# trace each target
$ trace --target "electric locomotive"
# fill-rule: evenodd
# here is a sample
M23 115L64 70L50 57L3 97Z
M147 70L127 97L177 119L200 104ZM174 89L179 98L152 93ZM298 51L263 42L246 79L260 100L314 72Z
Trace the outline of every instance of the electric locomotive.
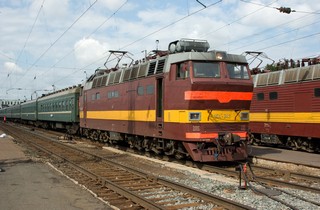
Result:
M204 40L182 39L170 43L167 51L154 50L152 54L139 61L133 62L126 66L119 65L123 57L129 55L124 51L110 51L110 55L116 55L117 63L113 68L98 69L85 83L79 97L80 123L80 131L83 136L100 141L112 143L121 142L126 142L133 148L173 156L177 158L191 157L195 161L207 162L214 161L233 161L247 158L247 136L250 101L252 97L253 85L247 62L244 56L240 55L229 54L223 51L209 51L209 43ZM110 56L105 64L109 62Z
M268 144L285 146L297 150L302 150L310 152L320 151L320 66L319 61L314 65L302 66L259 74L254 75L254 93L250 110L250 122L251 142L258 144Z

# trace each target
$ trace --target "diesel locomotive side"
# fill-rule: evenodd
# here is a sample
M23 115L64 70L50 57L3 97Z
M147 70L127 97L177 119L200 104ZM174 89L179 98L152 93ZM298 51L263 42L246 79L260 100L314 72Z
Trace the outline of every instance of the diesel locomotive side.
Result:
M128 143L131 147L143 150L175 156L177 158L190 157L195 161L207 162L216 161L233 161L247 159L247 134L250 102L252 97L253 85L245 56L231 54L221 51L208 51L209 45L207 41L184 39L170 43L167 51L154 51L153 55L120 69L118 63L115 68L98 70L85 83L79 98L80 122L80 134L95 140L113 143L119 141ZM120 51L113 51L110 53L119 53L123 56L126 52Z

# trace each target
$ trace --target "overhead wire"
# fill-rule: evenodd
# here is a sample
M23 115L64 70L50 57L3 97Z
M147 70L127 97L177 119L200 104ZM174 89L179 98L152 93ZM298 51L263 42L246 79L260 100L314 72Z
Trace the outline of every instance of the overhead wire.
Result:
M69 31L83 16L96 4L98 0L96 0L79 16L61 35L44 51L38 58L37 58L31 66L27 69L25 73L20 79L24 77L28 71L34 67L40 60L54 45ZM17 83L19 81L18 79Z
M156 30L132 42L121 47L120 50L128 47L134 44L143 40L148 37L161 31L181 21L189 17L198 13L215 5L222 2L222 0L219 0L198 10L187 15L175 21L171 22L171 23Z
M120 50L126 48L134 44L143 40L148 37L153 35L175 24L189 17L198 13L215 5L223 1L221 0L219 0L215 2L208 5L207 6L195 11L196 12L189 13L185 16L166 25L144 36L134 41L123 46L118 49ZM91 63L87 65L86 66L76 70L70 74L69 75L69 76L79 71L83 70L83 69L96 63L102 61L100 60L105 59L105 57L101 57ZM107 53L107 52L108 51L104 52ZM64 77L63 79L65 79Z
M264 6L265 7L259 8L259 9L252 12L241 17L226 24L214 30L210 31L200 37L206 37L208 35L218 31L228 26L230 26L230 25L240 21L241 20L259 11L263 9L269 5L271 5L278 1L279 0L276 0L274 1L269 4Z
M271 48L277 46L278 46L292 42L303 39L315 36L320 35L320 32L318 32L311 34L307 35L297 38L283 42L276 44L263 48L258 49L258 51L260 51Z
M19 61L22 54L26 47L29 40L31 34L37 21L39 17L39 15L41 11L43 8L43 6L45 2L45 0L43 0L41 5L40 6L40 7L36 16L35 20L34 20L30 30L27 37L21 50L20 51L18 56L16 60L15 58L15 61L14 61L16 65L13 67L15 68ZM12 72L8 73L7 77L11 77L10 76Z
M123 4L118 7L115 12L114 12L107 18L97 27L87 36L85 37L90 37L94 34L106 23L122 9L128 2L128 0L126 0ZM71 50L56 62L49 68L49 71L52 70L54 68L58 68L55 66L67 57L72 53L76 51L75 50L79 48L81 46L76 46L78 47L74 48ZM40 76L48 72L48 71L46 71L39 75ZM85 68L81 68L82 71ZM71 69L75 69L73 68L68 68Z
M267 7L278 10L283 13L291 14L289 13L294 12L301 13L316 14L320 14L319 12L315 11L311 12L313 11L304 11L294 10L289 7L272 7L268 5L265 5L261 3L245 0L239 0L245 3L256 5Z
M119 48L119 50L126 48L134 44L143 40L148 37L161 31L183 20L204 10L209 8L221 2L222 2L222 0L218 0L220 1L217 1L208 5L207 6L195 11L196 12L189 13L185 16L168 24L138 39L134 41ZM69 74L69 76L72 75L77 72L89 67L90 66L100 61L106 58L104 57L100 57L100 58L85 66L80 68ZM107 53L107 52L108 51L104 52Z
M316 33L317 34L312 34L297 38L293 40L288 41L280 43L264 48L263 48L259 50L267 49L273 47L282 45L288 43L293 42L298 40L303 39L310 37L315 36L318 34ZM215 32L222 29L223 28L231 24L232 23L236 22L260 10L260 9L255 11L254 12L244 16L234 21L223 26L219 28L214 31ZM260 4L256 4L263 7L262 9L268 7L273 8L277 8L269 6L276 2L277 1L275 1L267 5ZM296 20L301 19L309 15L318 14L318 11L314 12L309 12L308 15L307 15ZM246 3L249 3L248 1L242 0L240 0ZM265 40L270 39L275 37L275 36L270 38L270 37L265 39ZM205 35L207 35L213 32L208 32L210 33L206 33ZM293 31L297 30L296 28L295 30L291 30ZM243 46L242 48L248 46ZM240 49L241 48L236 48L236 49ZM251 42L250 46L252 44ZM283 25L285 24L280 24ZM249 37L244 37L247 38ZM249 2L251 3L253 2ZM310 25L312 25L311 23ZM233 42L235 42L234 40ZM228 44L230 44L229 42ZM235 50L234 48L233 50Z
M185 16L164 26L142 37L134 41L123 46L118 49L120 50L126 48L136 43L141 41L146 38L163 30L185 19L200 12L213 6L223 1L221 0L220 0L211 4L192 13L189 13ZM94 64L98 62L102 59L105 57L101 58L100 58L94 61L88 65L86 67ZM107 51L106 52L107 54Z
M232 43L238 42L242 40L250 40L251 38L252 37L261 35L265 35L265 33L273 30L277 28L279 28L283 26L285 26L289 24L305 18L311 15L312 14L307 14L307 15L297 18L293 20L291 20L287 22L282 23L273 27L267 28L257 33L252 34L247 36L245 36L239 39L233 40L235 41L228 42L228 43L217 46L218 47L219 47L231 44Z
M243 48L254 45L258 43L260 43L264 41L272 39L280 36L283 35L299 30L304 28L309 27L313 25L318 24L320 21L320 20L315 22L314 22L307 25L302 26L291 30L287 31L267 37L267 38L256 40L258 41L250 42L250 44L249 44L235 48L231 49L231 51L237 50Z

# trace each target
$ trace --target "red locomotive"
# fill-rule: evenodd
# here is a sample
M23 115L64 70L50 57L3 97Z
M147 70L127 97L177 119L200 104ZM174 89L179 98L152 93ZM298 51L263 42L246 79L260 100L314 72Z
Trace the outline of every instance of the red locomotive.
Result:
M289 61L282 63L285 65L277 65L276 68L281 67L285 69L279 71L275 71L254 75L254 94L250 109L250 124L251 136L254 143L263 143L286 146L296 150L303 150L313 152L320 152L320 61L319 57L312 59L304 59L300 62ZM295 68L287 69L290 66Z
M98 69L86 82L80 95L79 103L80 113L80 133L89 138L110 143L125 142L134 148L173 156L177 158L190 157L195 161L207 162L212 161L229 161L242 160L247 157L247 136L249 107L252 96L253 86L247 62L244 56L231 54L221 51L208 51L209 45L207 41L184 39L170 43L168 51L155 50L152 54L141 61L131 62L127 67L119 67L120 60L127 55L125 51L110 51L112 55L116 55L118 61L114 68Z

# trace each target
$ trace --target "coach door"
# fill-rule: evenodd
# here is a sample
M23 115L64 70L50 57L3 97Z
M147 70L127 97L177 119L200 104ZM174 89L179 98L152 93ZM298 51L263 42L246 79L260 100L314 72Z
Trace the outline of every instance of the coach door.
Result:
M164 101L163 103L164 96L163 96L164 91L163 78L157 78L156 83L156 117L158 133L159 136L162 136L163 122L163 107Z

